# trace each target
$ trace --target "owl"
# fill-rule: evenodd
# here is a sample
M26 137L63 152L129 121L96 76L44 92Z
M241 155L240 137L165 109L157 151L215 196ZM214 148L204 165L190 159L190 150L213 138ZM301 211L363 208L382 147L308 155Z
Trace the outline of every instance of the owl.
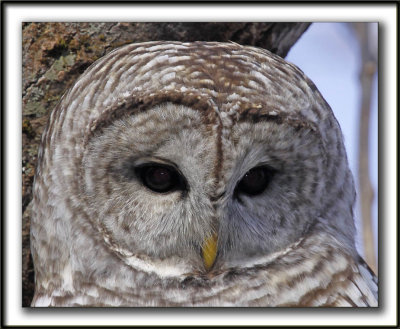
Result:
M35 273L35 293L32 306L155 306L159 307L198 306L299 307L314 306L377 306L377 279L355 249L353 209L355 190L339 125L330 108L313 83L294 65L266 50L232 43L204 42L147 42L123 46L95 62L63 97L52 113L42 138L35 178L31 231L31 244Z

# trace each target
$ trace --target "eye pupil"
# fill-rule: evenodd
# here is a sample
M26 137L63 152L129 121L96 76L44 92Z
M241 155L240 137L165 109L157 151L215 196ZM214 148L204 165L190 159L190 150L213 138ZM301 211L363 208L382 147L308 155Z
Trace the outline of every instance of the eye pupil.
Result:
M153 185L161 187L160 188L168 186L171 184L171 180L172 176L170 171L164 168L160 167L160 168L155 167L149 169L146 176L147 180Z
M268 167L257 167L250 170L244 175L242 179L239 183L237 187L237 192L242 193L249 195L254 195L261 194L266 188L269 184L275 172L274 170Z
M243 179L243 183L247 185L248 186L256 187L263 184L260 183L263 183L265 176L264 171L260 170L253 170L247 173L246 173Z
M170 190L174 187L175 183L173 177L173 173L168 169L164 167L150 166L144 170L143 175L143 182L146 186L154 191L159 192L166 192Z
M182 181L179 174L175 169L168 166L155 164L151 164L149 165L145 165L138 168L137 167L138 175L144 185L150 189L156 192L160 193L169 192L178 188L184 189Z

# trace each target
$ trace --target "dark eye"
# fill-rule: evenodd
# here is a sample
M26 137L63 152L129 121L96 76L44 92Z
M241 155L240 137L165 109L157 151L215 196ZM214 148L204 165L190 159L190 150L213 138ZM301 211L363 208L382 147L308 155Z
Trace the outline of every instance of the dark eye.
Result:
M269 167L264 166L262 167L256 167L250 170L246 173L238 184L236 190L239 193L243 193L249 195L257 195L262 193L266 188L269 184L276 171Z
M139 177L144 185L155 192L162 193L168 192L179 189L184 189L185 187L183 178L176 169L170 166L158 164L148 164L136 168Z

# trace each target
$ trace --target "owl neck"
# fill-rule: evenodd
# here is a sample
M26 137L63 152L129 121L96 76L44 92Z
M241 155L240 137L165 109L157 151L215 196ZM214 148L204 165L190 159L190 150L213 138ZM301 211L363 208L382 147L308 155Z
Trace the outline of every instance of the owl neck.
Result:
M287 248L273 254L255 259L247 263L233 264L228 268L205 275L200 275L195 273L177 274L165 272L161 274L163 267L154 270L155 263L146 267L133 258L123 262L119 257L109 257L107 265L102 272L94 272L88 276L79 272L72 273L73 284L68 287L68 282L64 282L62 286L54 290L36 294L33 306L152 306L238 306L258 306L262 305L275 306L282 304L297 304L305 291L304 285L325 285L321 280L331 279L337 271L345 271L352 259L344 250L340 242L328 234L320 232L298 240ZM314 272L316 268L325 275L312 277L310 283L305 279L293 285L287 284L296 278L300 278ZM336 266L332 267L329 261L334 261ZM281 294L283 290L287 290L285 294Z

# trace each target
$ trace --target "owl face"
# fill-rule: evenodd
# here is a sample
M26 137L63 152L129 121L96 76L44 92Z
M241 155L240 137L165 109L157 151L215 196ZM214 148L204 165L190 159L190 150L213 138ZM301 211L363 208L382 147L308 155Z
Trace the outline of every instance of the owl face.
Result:
M310 80L295 66L264 50L227 43L208 43L150 42L125 46L112 52L92 65L63 97L53 112L42 139L34 190L33 220L31 234L36 280L36 300L41 301L41 290L47 296L51 287L55 293L81 291L96 285L97 293L107 291L107 305L196 305L218 305L213 289L220 286L226 293L224 305L238 304L229 291L241 287L242 304L259 297L252 295L262 282L266 299L262 305L278 304L281 285L274 285L281 279L285 264L302 265L301 273L312 272L312 265L302 260L319 255L322 261L332 257L333 245L343 250L343 267L349 254L355 257L353 216L352 209L355 193L339 126L328 105ZM225 273L229 278L232 268L253 268L257 273L252 292L245 289L246 271L236 281L218 274ZM265 272L257 265L275 252L277 266L271 267ZM189 289L190 302L181 298L181 289ZM93 304L90 288L83 305ZM301 245L292 246L307 236L313 237ZM188 288L187 278L200 280ZM154 290L161 286L170 288L169 293ZM144 291L150 295L139 300L136 296ZM335 272L329 265L320 271ZM329 243L323 242L326 236L333 237ZM125 292L123 301L116 298Z
M114 242L133 253L137 253L158 259L177 257L184 259L197 271L207 270L211 267L216 270L253 257L271 253L298 239L320 213L321 174L325 156L317 137L309 128L301 129L288 125L265 121L255 122L250 118L246 118L229 128L230 136L221 147L219 143L220 124L205 122L204 114L187 106L165 103L133 116L128 116L114 122L91 138L84 160L85 197L93 218L110 233ZM212 236L216 238L215 264L205 265L202 252L207 239Z

